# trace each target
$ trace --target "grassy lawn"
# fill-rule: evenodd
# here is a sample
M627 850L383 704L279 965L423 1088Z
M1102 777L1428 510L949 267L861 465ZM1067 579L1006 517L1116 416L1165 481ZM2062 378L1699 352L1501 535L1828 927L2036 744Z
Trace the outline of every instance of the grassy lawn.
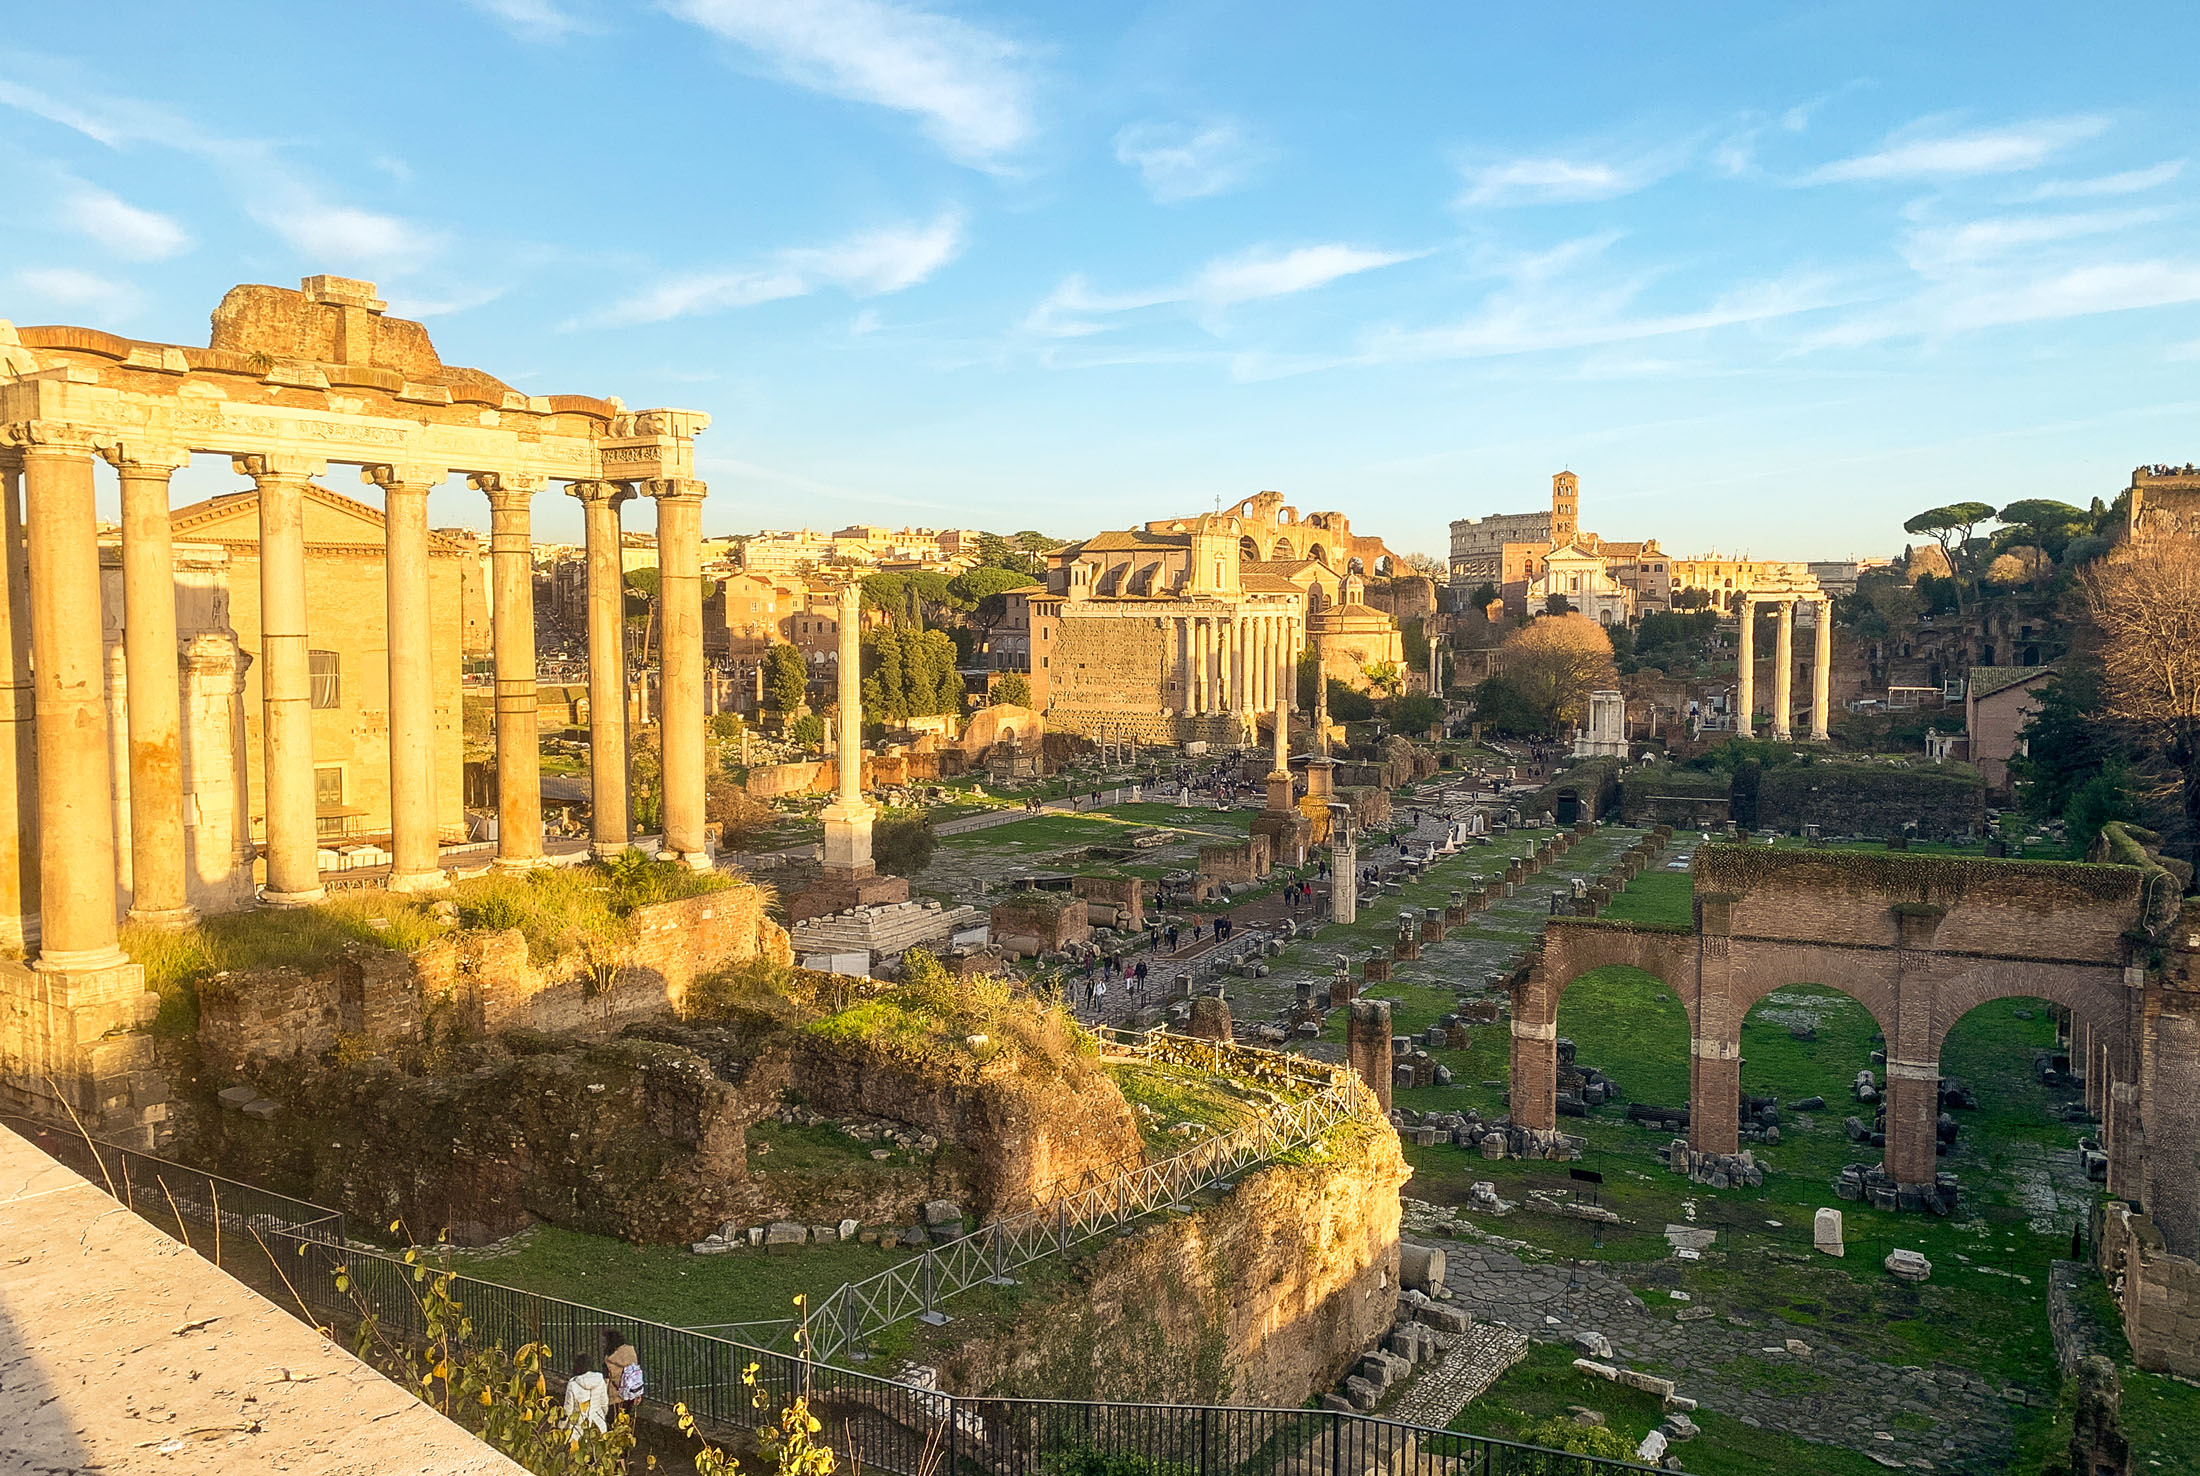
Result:
M796 1294L822 1296L842 1283L871 1276L911 1254L848 1242L803 1247L799 1252L768 1256L758 1249L717 1256L696 1256L682 1247L646 1246L539 1224L494 1251L453 1251L453 1266L466 1275L670 1325L687 1327L789 1317Z
M1190 1122L1210 1131L1224 1131L1254 1116L1256 1099L1228 1082L1187 1068L1148 1062L1109 1065L1107 1069L1136 1115L1149 1155L1162 1156L1179 1151L1195 1139L1172 1131L1178 1124ZM1142 1106L1154 1115L1139 1111Z

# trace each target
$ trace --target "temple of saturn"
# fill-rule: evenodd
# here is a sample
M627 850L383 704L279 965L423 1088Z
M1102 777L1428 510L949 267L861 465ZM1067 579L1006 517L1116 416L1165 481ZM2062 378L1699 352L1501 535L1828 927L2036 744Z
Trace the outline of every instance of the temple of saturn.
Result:
M588 582L594 849L609 854L630 845L619 507L637 494L656 501L662 572L664 856L706 866L700 509L706 488L693 474L693 439L708 417L677 408L630 412L615 398L523 395L481 371L442 364L422 324L388 317L371 283L317 275L296 290L238 285L216 307L207 348L140 342L85 327L0 327L0 727L0 812L15 820L0 842L0 941L21 945L30 965L0 964L0 1004L25 1006L0 1021L0 1054L42 1052L79 1108L125 1089L144 1037L111 1033L151 1008L139 971L118 948L118 918L180 926L195 916L185 894L186 831L198 821L185 787L169 479L194 453L222 456L258 493L264 783L263 904L294 907L321 899L311 729L303 501L308 484L345 465L382 494L385 509L393 891L439 886L428 618L428 492L460 476L489 503L494 621L497 865L521 869L543 863L530 527L531 499L555 482L584 505ZM118 476L128 741L110 743L94 494L100 461ZM115 815L117 753L126 753L127 817Z
M1756 605L1767 604L1777 607L1776 654L1770 737L1784 742L1792 737L1793 617L1796 604L1808 602L1816 607L1809 736L1813 742L1827 742L1832 660L1832 599L1813 581L1786 588L1760 588L1742 594L1735 731L1744 739L1755 735L1755 682L1754 617Z

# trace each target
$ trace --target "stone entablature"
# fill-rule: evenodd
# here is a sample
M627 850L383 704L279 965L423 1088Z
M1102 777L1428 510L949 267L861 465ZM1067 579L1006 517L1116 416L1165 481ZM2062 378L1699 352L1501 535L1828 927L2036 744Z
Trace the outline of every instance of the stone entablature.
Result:
M181 656L176 626L170 477L197 452L224 456L256 486L259 627L252 674L260 689L265 903L302 906L321 899L306 527L309 484L340 463L383 492L392 890L439 886L427 502L430 489L459 474L490 503L495 620L498 864L519 869L543 862L529 504L551 480L588 504L591 613L620 614L618 503L639 492L657 501L664 632L664 854L704 866L700 500L691 444L708 417L675 408L630 412L615 399L522 396L486 373L443 365L421 324L385 318L372 284L323 275L292 289L239 286L216 309L207 349L141 342L82 327L0 327L0 781L0 815L15 821L13 854L0 857L0 933L36 949L48 1010L46 1042L83 1042L83 1027L142 993L142 976L117 947L117 855L129 852L129 915L154 927L187 924L195 914L184 875ZM124 676L133 695L124 743L108 722L94 491L98 460L110 462L120 483ZM117 1133L143 1126L100 1053L69 1044L23 1090L94 1108L94 1127ZM611 851L631 843L619 765L597 764L596 844ZM591 703L591 746L598 755L626 753L623 702ZM615 680L624 667L618 619L591 621L591 667ZM130 815L119 825L114 798L126 786ZM0 976L0 1005L13 1005L14 981ZM83 1018L50 1016L59 999Z

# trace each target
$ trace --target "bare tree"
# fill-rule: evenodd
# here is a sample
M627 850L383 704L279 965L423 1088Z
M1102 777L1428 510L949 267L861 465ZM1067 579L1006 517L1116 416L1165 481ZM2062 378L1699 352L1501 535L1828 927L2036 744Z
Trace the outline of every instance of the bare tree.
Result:
M1509 635L1500 650L1497 663L1503 673L1523 695L1563 724L1584 721L1590 691L1616 686L1617 676L1610 638L1599 624L1579 614L1541 616Z
M2122 550L2085 567L2081 575L2091 617L2099 633L2107 711L2112 718L2129 724L2162 749L2179 773L2188 850L2200 834L2200 545L2182 538L2165 538Z

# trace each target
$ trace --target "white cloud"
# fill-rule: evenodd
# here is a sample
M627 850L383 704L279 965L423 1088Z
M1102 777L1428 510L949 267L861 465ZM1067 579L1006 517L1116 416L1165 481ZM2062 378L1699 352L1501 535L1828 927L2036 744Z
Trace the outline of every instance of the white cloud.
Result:
M1244 183L1264 160L1265 153L1234 120L1219 119L1197 125L1151 121L1128 125L1115 136L1115 156L1118 162L1137 171L1148 194L1159 203L1173 203L1220 194Z
M1577 203L1609 199L1638 191L1665 171L1646 162L1623 165L1549 157L1528 157L1467 168L1467 186L1458 203L1465 206Z
M168 258L187 250L192 244L190 235L172 217L131 205L113 194L89 185L79 185L63 201L59 211L64 224L126 260L152 261Z
M1929 275L2034 247L2122 231L2160 219L2159 212L2142 210L2044 215L1989 217L1956 225L1925 227L1911 232L1903 253L1913 269Z
M2146 168L2082 179L2045 181L2021 198L2031 201L2072 198L2089 198L2137 193L2156 188L2177 178L2182 172L2184 160L2173 160Z
M1036 132L1027 55L1014 41L962 21L891 0L669 0L672 13L759 55L788 81L825 93L918 116L933 139L954 158L989 165L1027 145Z
M1102 332L1113 326L1102 319L1158 306L1187 304L1211 313L1233 304L1293 295L1323 287L1342 278L1412 260L1427 253L1376 251L1335 242L1285 251L1258 248L1208 262L1184 282L1159 288L1113 294L1096 293L1081 273L1066 278L1023 322L1025 331L1047 337L1074 338Z
M1189 295L1196 300L1219 305L1290 295L1319 288L1342 278L1408 261L1421 253L1383 252L1334 243L1296 249L1279 254L1257 250L1209 263L1195 278Z
M865 231L827 245L784 249L757 266L729 271L685 274L665 279L603 311L594 321L607 324L653 323L809 295L828 285L862 296L899 292L925 281L960 255L965 243L964 217L959 210L948 210L929 223L892 226Z
M519 39L542 44L555 44L574 34L587 32L593 29L553 0L465 0L471 7L494 20Z
M325 265L367 270L412 268L438 253L444 241L441 235L387 214L327 202L302 189L292 189L287 200L253 206L250 214L299 252Z
M2107 129L2109 120L2095 115L2042 119L2003 128L1928 135L1918 126L1890 138L1881 149L1825 165L1806 177L1806 182L1842 182L1947 179L2023 171L2035 168L2071 145L2096 137Z
M136 305L139 297L134 287L76 268L60 267L21 270L8 279L11 289L48 307L72 310L88 310L108 322L127 315Z
M1938 283L1890 311L1845 321L1809 340L1810 347L1848 347L1902 337L1938 338L1982 329L2200 302L2200 261L2153 259L2061 265L2040 271Z

